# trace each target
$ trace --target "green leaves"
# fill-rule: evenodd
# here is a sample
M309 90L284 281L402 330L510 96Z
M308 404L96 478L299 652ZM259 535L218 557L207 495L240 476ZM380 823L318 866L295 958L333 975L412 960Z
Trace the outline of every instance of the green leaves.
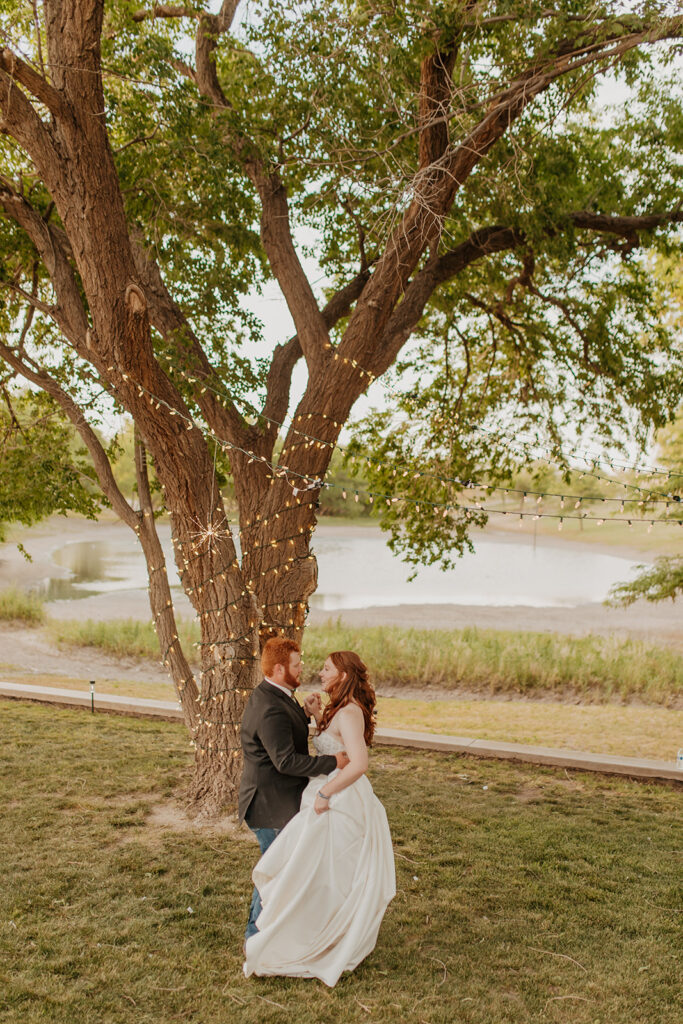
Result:
M683 593L683 557L679 556L664 557L657 558L653 566L638 566L642 571L633 581L616 585L611 591L607 603L614 606L627 606L642 598L652 603L668 599L674 600Z
M78 443L74 430L67 424L54 404L45 393L26 392L10 397L5 388L0 399L0 539L4 539L3 524L17 522L30 526L55 513L77 512L93 519L106 502L96 489L94 471L85 451Z

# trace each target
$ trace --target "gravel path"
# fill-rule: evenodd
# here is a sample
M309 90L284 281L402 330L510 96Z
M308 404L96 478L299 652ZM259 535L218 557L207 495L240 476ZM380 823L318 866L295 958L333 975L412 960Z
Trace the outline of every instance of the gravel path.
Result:
M158 662L111 657L93 648L58 648L40 628L25 628L12 624L0 623L0 676L10 680L12 676L41 675L49 674L87 680L91 679L145 682L169 682L169 675Z

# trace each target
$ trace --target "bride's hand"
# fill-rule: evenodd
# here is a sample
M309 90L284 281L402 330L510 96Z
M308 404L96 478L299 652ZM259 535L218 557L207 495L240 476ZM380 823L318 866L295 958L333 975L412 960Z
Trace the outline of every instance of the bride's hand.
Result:
M303 705L305 713L309 716L313 716L317 722L322 713L322 701L319 693L316 692L311 694L304 700Z
M317 794L316 795L314 806L315 813L319 815L330 809L329 805L329 801L324 799Z

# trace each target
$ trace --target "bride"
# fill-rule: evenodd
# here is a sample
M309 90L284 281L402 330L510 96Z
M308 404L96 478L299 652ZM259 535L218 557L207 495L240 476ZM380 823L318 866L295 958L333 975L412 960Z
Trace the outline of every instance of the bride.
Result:
M395 894L395 872L391 839L386 814L367 779L368 747L373 739L375 696L367 677L367 668L354 652L345 651L330 653L320 674L322 688L330 698L324 711L319 693L310 696L303 707L316 718L318 732L312 741L319 754L333 754L345 749L350 760L346 768L312 779L303 793L300 812L288 823L254 868L253 880L261 896L263 910L257 920L258 931L246 940L244 975L279 975L319 979L332 987L343 972L352 970L373 950L386 907Z

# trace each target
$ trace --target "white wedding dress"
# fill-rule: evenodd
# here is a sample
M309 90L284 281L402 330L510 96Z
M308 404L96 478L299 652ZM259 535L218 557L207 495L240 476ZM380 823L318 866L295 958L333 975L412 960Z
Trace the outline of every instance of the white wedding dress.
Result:
M395 895L395 866L387 816L365 775L330 799L330 810L317 815L313 807L317 791L338 771L311 779L303 793L300 811L285 827L255 866L252 877L262 899L263 910L257 920L258 931L246 941L245 975L278 975L318 979L333 987L343 972L352 970L373 950L387 905ZM318 754L337 754L343 744L324 732L313 739Z

